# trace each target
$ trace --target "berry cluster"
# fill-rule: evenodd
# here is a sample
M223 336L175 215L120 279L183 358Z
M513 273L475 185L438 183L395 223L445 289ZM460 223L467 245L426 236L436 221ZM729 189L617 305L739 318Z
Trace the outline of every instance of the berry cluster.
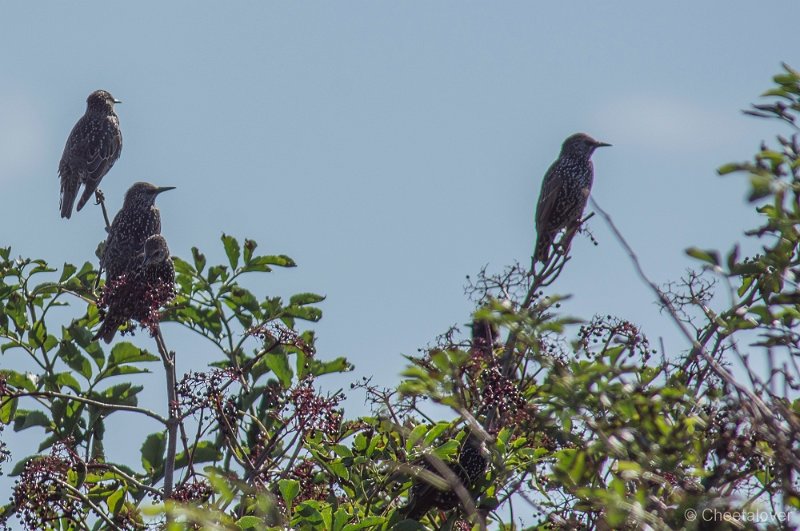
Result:
M293 414L288 420L294 423L294 427L303 432L317 430L330 435L334 435L338 432L342 416L341 411L335 408L345 399L344 393L338 393L328 397L319 396L313 387L313 378L306 378L289 391L287 398L287 404L293 404Z
M587 355L591 356L593 345L600 345L601 349L594 356L602 356L607 347L612 344L625 346L631 357L638 355L645 364L656 351L651 349L649 342L638 327L629 321L610 316L596 316L587 324L581 327L578 335L581 348Z
M294 503L310 500L323 501L327 499L330 493L330 486L326 483L317 480L317 476L321 471L312 460L303 460L289 472L289 477L300 482L300 491Z
M278 345L288 346L292 346L302 351L309 357L313 357L314 353L314 348L305 341L293 330L277 322L269 322L250 328L247 332L248 335L259 338L272 348Z
M214 493L212 486L205 480L191 480L175 487L169 499L182 503L195 502L207 502Z
M69 493L70 488L77 489L81 487L70 486L67 473L84 465L71 447L72 441L66 440L53 445L51 455L34 458L28 462L14 487L12 499L18 515L26 529L50 529L62 519L71 524L78 526L84 521L81 500Z
M227 369L215 369L208 372L190 372L184 375L176 387L179 407L185 411L198 411L202 409L209 408L215 411L225 410L225 404L231 400L226 398L225 388L233 381L237 379L238 375L235 369L229 368Z
M126 273L107 282L103 287L97 304L100 314L101 320L111 320L108 326L116 328L133 319L138 320L143 328L147 328L152 336L157 335L160 318L160 309L172 300L176 295L174 284L158 278L150 278L146 275L131 276ZM128 327L121 333L134 335L134 327Z
M483 384L481 391L481 413L485 414L496 408L499 414L498 418L500 426L508 426L521 423L530 420L532 415L528 408L533 408L525 399L520 392L518 387L509 379L502 375L500 370L496 366L485 369L482 373L481 377Z

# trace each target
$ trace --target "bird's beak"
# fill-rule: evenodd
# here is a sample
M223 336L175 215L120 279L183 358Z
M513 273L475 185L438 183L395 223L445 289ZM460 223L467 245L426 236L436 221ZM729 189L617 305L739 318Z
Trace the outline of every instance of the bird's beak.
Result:
M595 142L595 147L611 147L612 145L608 143L597 141L599 142Z
M123 102L121 100L113 99L113 103L115 104L119 104Z
M156 195L166 191L172 190L176 188L177 187L172 186L168 186L166 187L160 187L156 189Z

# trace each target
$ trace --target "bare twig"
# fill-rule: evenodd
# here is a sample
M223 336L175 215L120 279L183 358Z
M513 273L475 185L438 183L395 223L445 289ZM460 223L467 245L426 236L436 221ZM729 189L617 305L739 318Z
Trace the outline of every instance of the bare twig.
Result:
M164 471L164 497L169 498L173 488L179 419L176 415L177 403L176 378L175 371L174 354L168 350L165 344L163 336L159 326L155 339L165 369L168 403L168 408L167 433L168 437L167 446L167 452Z

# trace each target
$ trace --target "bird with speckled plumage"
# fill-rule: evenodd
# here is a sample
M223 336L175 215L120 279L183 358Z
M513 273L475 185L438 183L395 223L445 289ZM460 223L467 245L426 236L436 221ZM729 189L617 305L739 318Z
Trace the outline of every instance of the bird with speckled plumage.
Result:
M581 218L591 190L594 172L591 157L596 148L611 145L595 140L586 134L578 133L567 138L563 143L559 157L549 168L543 180L535 217L537 236L533 265L538 261L546 262L556 235L561 229L567 228L571 230L577 229L577 225Z
M151 329L151 333L157 330L160 309L175 297L175 276L174 267L166 240L161 234L149 236L144 244L142 253L138 255L134 268L106 284L103 294L98 302L98 306L105 309L102 325L92 340L102 338L106 343L110 343L120 327L133 318Z
M457 461L447 465L457 479L472 496L476 495L475 486L486 473L488 461L484 454L488 452L483 442L474 433L469 433L464 440L460 448ZM407 505L402 508L405 519L419 520L429 511L434 508L444 511L449 511L459 506L461 500L453 488L441 489L426 481L418 481L412 485ZM426 461L423 467L438 475L434 467Z
M155 200L160 193L174 189L174 187L158 187L150 183L142 182L137 182L129 188L125 195L123 206L114 218L109 230L106 241L103 247L100 265L106 272L106 280L109 281L131 270L136 265L136 261L143 249L145 241L154 234L160 234L161 230L160 212L155 205Z
M71 218L73 205L78 195L80 185L84 186L83 193L77 205L77 211L81 210L97 189L101 181L119 157L122 149L122 136L118 117L114 110L114 104L122 103L105 90L97 90L88 95L86 111L73 128L67 140L59 165L59 172L61 184L60 199L61 218Z

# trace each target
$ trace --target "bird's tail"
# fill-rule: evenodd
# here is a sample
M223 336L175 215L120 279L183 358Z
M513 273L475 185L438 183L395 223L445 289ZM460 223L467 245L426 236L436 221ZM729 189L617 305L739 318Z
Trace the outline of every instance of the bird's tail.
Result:
M80 211L91 197L95 194L95 191L97 187L97 183L87 181L84 184L84 188L83 193L81 197L78 201L76 210Z
M71 216L73 206L77 195L80 182L77 176L69 176L62 173L61 180L61 186L60 203L61 217L69 219Z
M106 317L97 333L90 340L95 341L102 338L105 343L110 344L114 337L120 325L123 324L116 319L111 318L108 314Z
M424 516L431 507L430 505L425 503L421 500L412 499L409 503L400 509L403 519L417 520L418 521Z
M542 262L546 262L548 258L550 249L553 243L553 239L551 235L547 234L538 234L534 255L534 258L532 266L534 266L537 261Z

